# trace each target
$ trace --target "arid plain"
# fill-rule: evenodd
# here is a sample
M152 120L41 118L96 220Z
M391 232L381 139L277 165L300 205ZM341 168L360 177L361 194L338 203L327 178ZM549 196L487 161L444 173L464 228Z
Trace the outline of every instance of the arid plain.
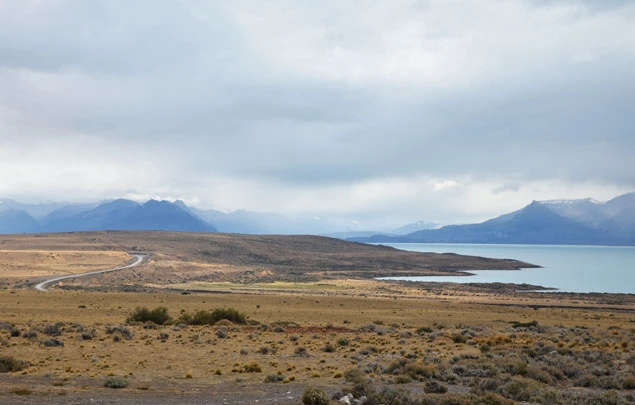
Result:
M510 260L404 252L386 247L350 243L328 238L149 232L99 232L62 234L1 236L0 246L0 403L300 403L307 388L318 388L334 399L350 392L357 399L365 396L367 404L558 403L633 403L635 394L635 299L634 295L541 293L532 291L537 286L433 284L375 281L376 276L438 274L474 269L514 269L530 265ZM134 253L147 255L143 264L134 268L55 283L44 292L36 291L34 285L48 278L117 267L130 261ZM191 324L193 314L218 309L233 309L245 319L221 320L212 325ZM160 324L129 319L142 308L161 309L170 318Z

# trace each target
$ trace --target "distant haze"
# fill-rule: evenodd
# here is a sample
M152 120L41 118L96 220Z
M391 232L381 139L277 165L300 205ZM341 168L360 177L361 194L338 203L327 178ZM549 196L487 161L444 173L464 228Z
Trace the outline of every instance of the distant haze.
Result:
M418 221L446 224L476 222L521 208L533 200L592 198L605 201L635 189L635 2L571 0L395 1L226 1L0 0L0 197L28 203L45 201L92 202L111 198L184 200L188 205L207 210L272 212L292 217L316 217L355 225L355 229L391 229Z

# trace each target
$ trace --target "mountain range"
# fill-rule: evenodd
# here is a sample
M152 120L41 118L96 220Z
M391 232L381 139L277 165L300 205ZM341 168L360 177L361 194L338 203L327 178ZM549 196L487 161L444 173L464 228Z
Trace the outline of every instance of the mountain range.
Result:
M6 234L13 233L36 233L106 230L161 230L203 232L216 232L216 227L183 209L176 204L166 201L150 200L142 204L130 200L119 199L98 204L65 204L51 203L30 205L17 203L11 200L0 200L0 233Z
M591 199L547 201L534 201L520 210L500 216L478 224L454 225L445 226L438 229L428 229L397 236L379 234L368 237L348 238L354 241L380 243L454 243L533 244L628 245L635 245L635 192L622 195L604 203L597 202Z
M431 222L420 221L387 231L364 231L344 223L317 217L293 219L277 214L241 210L227 213L215 210L201 210L187 205L179 200L173 202L152 200L142 203L124 199L81 204L51 202L36 204L24 204L8 199L0 199L0 234L25 233L41 233L102 230L156 230L261 234L318 234L361 242L386 243L397 242L442 243L489 243L558 244L635 245L635 193L628 193L603 203L590 199L574 200L534 201L522 209L476 224L440 226Z
M388 229L364 230L364 225L350 221L311 216L291 218L279 214L241 210L226 213L218 210L203 210L190 206L179 199L173 202L152 200L142 203L124 199L78 204L51 202L32 204L25 204L9 199L0 199L0 234L102 230L169 230L203 232L217 231L227 233L260 234L309 234L329 236L341 239L352 237L369 236L383 232L392 235L400 235L436 225L422 221L407 225L401 229Z

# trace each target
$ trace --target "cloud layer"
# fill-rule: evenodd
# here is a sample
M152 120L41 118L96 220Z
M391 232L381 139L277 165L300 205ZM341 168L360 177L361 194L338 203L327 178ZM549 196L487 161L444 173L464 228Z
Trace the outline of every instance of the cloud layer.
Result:
M0 0L0 195L25 200L60 199L76 201L113 197L149 197L182 198L204 208L263 210L297 215L308 213L346 218L377 226L423 219L447 222L476 221L524 205L533 199L592 197L604 199L635 188L635 13L635 1L590 2L578 1L378 1L342 2L161 0L157 1Z

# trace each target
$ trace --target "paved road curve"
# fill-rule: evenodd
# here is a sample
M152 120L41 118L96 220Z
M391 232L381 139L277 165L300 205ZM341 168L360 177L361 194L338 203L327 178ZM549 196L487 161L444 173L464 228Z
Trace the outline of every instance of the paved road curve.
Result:
M133 263L123 266L110 269L88 272L88 273L69 275L65 276L57 277L44 281L40 283L35 286L36 290L41 291L46 291L46 287L49 285L63 280L77 278L106 273L135 267L141 264L147 256L143 254L132 254L136 258Z

